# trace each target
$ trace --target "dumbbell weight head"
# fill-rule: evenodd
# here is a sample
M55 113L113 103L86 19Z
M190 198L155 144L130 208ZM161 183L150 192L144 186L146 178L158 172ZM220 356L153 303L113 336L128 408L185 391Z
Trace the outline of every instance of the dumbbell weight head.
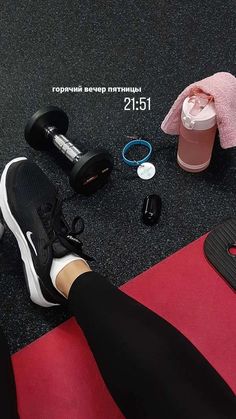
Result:
M56 146L63 155L72 162L73 166L69 178L70 184L76 192L88 195L95 192L107 183L114 164L113 157L105 150L96 150L83 153L76 147L65 137L68 127L69 122L66 113L58 107L50 106L41 109L34 114L26 125L25 132L25 138L30 146L38 150L45 150L51 148L52 145Z
M49 106L40 109L31 117L27 124L25 128L25 138L30 146L37 150L46 150L50 148L52 144L52 142L46 132L48 127L55 127L57 131L61 134L65 135L68 129L69 121L66 113L61 109L57 107L53 106Z
M97 150L95 151L90 151L82 155L79 159L77 163L75 163L70 173L70 185L79 193L89 195L93 193L102 187L106 184L108 180L114 164L112 156L105 150Z

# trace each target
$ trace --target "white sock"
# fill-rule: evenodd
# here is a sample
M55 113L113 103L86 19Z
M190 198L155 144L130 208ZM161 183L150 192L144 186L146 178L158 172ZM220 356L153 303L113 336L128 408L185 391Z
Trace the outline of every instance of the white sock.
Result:
M53 284L57 291L64 296L64 294L57 288L56 284L56 280L57 276L62 269L67 265L72 262L77 260L81 260L87 264L89 266L87 262L82 258L78 256L75 254L69 254L65 256L60 258L55 258L53 259L50 271L50 276Z

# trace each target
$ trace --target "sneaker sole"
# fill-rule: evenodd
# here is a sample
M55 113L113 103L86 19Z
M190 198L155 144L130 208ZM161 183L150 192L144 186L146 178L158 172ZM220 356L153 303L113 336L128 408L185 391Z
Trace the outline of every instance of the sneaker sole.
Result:
M39 283L39 278L35 270L30 250L27 242L23 233L20 228L11 211L9 206L8 201L6 185L6 178L8 170L11 165L15 163L27 159L24 157L12 159L4 168L1 178L0 187L0 203L3 216L6 223L8 227L12 232L17 240L18 244L20 250L21 258L24 264L25 279L27 284L31 299L34 303L43 307L48 307L57 306L59 305L47 301L44 297L41 290Z

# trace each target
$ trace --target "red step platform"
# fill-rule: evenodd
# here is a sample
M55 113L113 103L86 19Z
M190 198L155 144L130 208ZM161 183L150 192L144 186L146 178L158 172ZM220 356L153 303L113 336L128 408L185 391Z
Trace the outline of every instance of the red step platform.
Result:
M167 320L183 333L199 350L226 381L236 394L236 294L209 264L204 256L203 250L204 236L138 276L121 287L123 291L136 299ZM74 319L70 319L12 356L17 386L19 410L22 419L122 419L122 415L112 399L101 377L92 354L82 333Z

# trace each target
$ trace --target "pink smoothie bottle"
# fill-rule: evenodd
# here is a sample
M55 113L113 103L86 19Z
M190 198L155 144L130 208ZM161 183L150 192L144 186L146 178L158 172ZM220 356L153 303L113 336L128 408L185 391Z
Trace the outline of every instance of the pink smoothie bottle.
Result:
M214 102L212 97L197 89L194 94L186 98L183 103L182 110L177 156L177 161L180 167L186 171L191 172L200 172L204 170L209 166L217 128L216 119L216 114Z

